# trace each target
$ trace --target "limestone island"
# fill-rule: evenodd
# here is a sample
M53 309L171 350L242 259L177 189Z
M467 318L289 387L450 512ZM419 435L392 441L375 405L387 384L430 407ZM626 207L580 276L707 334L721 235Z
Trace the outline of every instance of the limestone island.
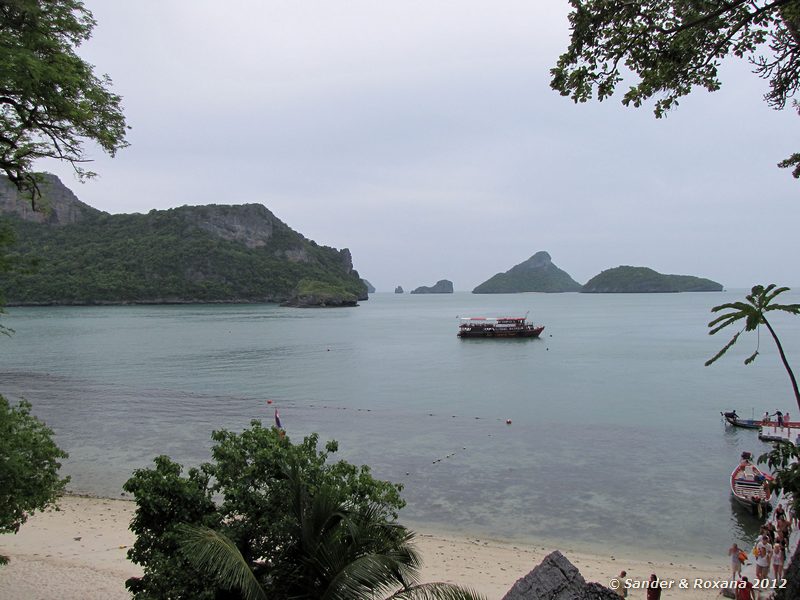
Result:
M504 293L541 292L553 293L564 292L576 292L581 290L581 285L573 279L570 275L553 264L550 255L545 251L539 251L527 260L513 267L504 273L499 273L473 289L472 294Z
M22 197L8 179L0 177L0 214L13 232L16 240L7 250L19 257L20 264L38 263L36 269L20 269L0 274L0 285L8 305L74 305L222 303L285 303L289 306L352 306L368 298L367 288L353 267L350 251L321 246L290 228L261 204L188 206L165 210L152 210L146 214L107 214L80 201L55 175L39 174L42 197L33 211L30 200Z
M367 292L368 294L372 294L376 292L376 290L372 284L367 280L363 278L361 280L367 288Z
M452 294L454 290L452 281L444 279L439 281L434 285L429 287L423 286L418 287L410 292L410 294Z
M661 274L647 267L619 266L615 268L605 270L588 281L580 291L584 293L665 293L688 292L719 292L724 288L721 284L708 279L684 275Z
M394 292L396 294L403 294L404 292L403 287L398 285L395 289Z

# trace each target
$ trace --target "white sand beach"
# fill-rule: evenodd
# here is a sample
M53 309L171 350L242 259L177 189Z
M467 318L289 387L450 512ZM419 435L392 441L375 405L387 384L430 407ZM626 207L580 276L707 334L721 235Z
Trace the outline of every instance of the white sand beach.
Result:
M140 574L140 569L126 560L126 552L136 539L127 528L135 509L133 501L67 496L60 503L60 510L37 514L25 524L17 535L3 535L0 539L0 553L11 557L11 562L0 570L0 598L7 600L113 600L130 598L124 587L125 578ZM423 576L425 581L444 581L472 587L493 599L500 599L518 578L527 573L555 548L507 543L482 539L453 537L419 532L417 542L425 561ZM712 564L695 562L680 564L673 559L650 560L634 554L615 553L613 557L571 552L563 552L580 570L585 579L605 584L623 568L635 580L645 579L654 571L662 579L724 579L728 573L728 561L722 548L719 560ZM676 589L663 592L662 598L703 599L719 597L718 590ZM645 598L644 590L631 590L629 598Z

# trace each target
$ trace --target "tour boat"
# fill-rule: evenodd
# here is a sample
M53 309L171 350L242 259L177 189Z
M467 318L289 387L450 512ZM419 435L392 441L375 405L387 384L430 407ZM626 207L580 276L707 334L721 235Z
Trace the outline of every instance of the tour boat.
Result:
M773 477L757 468L751 461L752 454L743 451L740 463L732 472L730 482L731 492L735 500L745 507L749 509L757 516L765 516L771 508L772 492L768 486Z
M543 332L544 326L532 324L523 317L466 317L461 319L457 336L463 338L490 338L497 337L504 338L513 337L536 338Z

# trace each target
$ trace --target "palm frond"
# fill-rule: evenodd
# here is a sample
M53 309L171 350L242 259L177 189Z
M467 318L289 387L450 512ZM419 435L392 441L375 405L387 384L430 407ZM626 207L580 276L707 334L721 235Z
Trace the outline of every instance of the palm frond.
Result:
M757 330L760 325L763 324L763 311L758 310L748 314L745 320L745 331L753 331Z
M383 554L370 554L359 558L351 562L332 579L320 600L349 600L372 599L377 594L389 593L401 586L406 587L403 582L405 569L395 556Z
M725 328L729 325L742 318L746 316L746 315L740 313L735 315L724 315L712 321L708 325L708 327L712 327L717 324L721 322L720 324L710 331L709 330L709 335L714 335L719 331Z
M186 524L179 524L177 530L179 535L178 542L181 552L194 567L214 577L223 588L240 590L245 600L267 600L266 594L239 550L230 538L221 533L209 528Z
M780 294L784 292L789 290L790 288L786 287L782 287L775 289L776 285L775 284L771 284L762 291L764 303L765 305L769 303L776 297Z
M401 590L389 597L387 600L486 600L486 597L472 589L445 583L429 583L419 585L405 590Z
M730 341L716 354L710 359L705 362L705 366L709 366L720 358L735 344L739 337L742 331L736 333Z
M745 312L751 308L752 308L750 304L744 302L738 301L737 302L721 304L710 309L712 313L718 312L725 309L730 309L736 311Z
M793 314L800 314L800 304L795 304L785 305L778 304L774 305L770 305L766 310L778 310L786 312Z
M757 349L752 355L745 359L744 364L748 365L754 361L757 356L758 356L759 352Z

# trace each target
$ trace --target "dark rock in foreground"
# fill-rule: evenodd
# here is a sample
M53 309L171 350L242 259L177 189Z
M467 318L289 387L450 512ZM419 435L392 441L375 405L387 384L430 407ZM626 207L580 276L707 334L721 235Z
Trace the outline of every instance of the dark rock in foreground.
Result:
M597 583L587 583L573 564L558 551L554 551L527 575L519 579L501 600L619 600L619 596L609 589Z
M665 275L645 267L620 266L615 268L605 270L587 282L580 291L584 293L666 293L685 292L722 291L723 286L711 280L692 276L680 275Z
M581 287L571 276L552 263L550 254L541 250L527 260L513 267L505 273L499 273L473 289L472 293L510 293L533 292L546 292L551 293L580 291Z
M440 280L433 286L428 287L424 286L421 286L411 291L410 294L452 294L454 290L452 281L447 280Z

